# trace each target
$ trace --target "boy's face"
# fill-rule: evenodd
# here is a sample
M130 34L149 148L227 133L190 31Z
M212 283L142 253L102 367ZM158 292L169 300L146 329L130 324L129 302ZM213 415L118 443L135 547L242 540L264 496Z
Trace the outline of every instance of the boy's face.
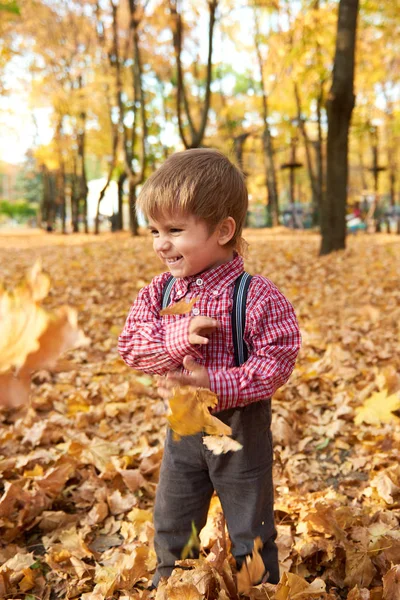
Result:
M164 215L158 215L156 219L149 219L149 229L153 237L153 247L156 253L174 277L180 278L194 275L229 261L233 256L233 251L231 247L222 244L223 239L219 226L211 233L205 221L197 218L193 215L178 215L174 216Z

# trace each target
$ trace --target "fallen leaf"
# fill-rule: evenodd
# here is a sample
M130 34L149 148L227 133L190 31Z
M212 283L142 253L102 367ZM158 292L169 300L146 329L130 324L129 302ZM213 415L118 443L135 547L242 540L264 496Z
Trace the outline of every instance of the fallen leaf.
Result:
M254 585L260 583L261 580L265 572L265 566L260 553L260 550L263 545L260 537L255 539L252 556L247 556L244 561L240 570L237 574L237 586L239 594L248 594L253 586Z
M400 419L392 413L400 409L400 396L397 394L393 394L389 396L387 390L385 389L381 391L373 393L372 396L364 401L363 406L355 408L356 416L354 421L357 426L363 423L374 425L385 423L395 422L399 423Z
M230 437L223 435L220 436L214 435L203 436L203 443L213 454L218 455L232 451L235 452L240 450L244 447L240 443Z

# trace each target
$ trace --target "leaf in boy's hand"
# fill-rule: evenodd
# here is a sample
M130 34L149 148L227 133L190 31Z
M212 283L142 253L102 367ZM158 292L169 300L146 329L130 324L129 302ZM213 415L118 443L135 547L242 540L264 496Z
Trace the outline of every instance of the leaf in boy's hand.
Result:
M160 311L160 316L171 315L181 315L190 313L194 305L200 298L196 297L188 301L183 299L172 305L165 308Z
M237 586L239 594L248 594L253 586L260 582L265 572L265 566L259 551L262 548L263 544L260 537L257 537L254 541L252 556L247 556L244 561L240 570L237 574Z
M218 455L232 451L236 452L244 447L240 443L230 437L224 435L220 436L216 435L209 435L203 438L203 443L213 454Z
M171 413L168 417L168 421L172 430L179 436L193 435L202 431L214 435L229 435L232 433L231 428L209 413L209 408L215 407L218 401L217 396L208 389L196 388L189 386L182 387L176 387L169 402Z

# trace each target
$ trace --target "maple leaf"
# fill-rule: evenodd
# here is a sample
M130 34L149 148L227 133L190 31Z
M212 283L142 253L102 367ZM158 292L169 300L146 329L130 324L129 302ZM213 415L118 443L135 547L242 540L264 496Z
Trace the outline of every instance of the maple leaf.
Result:
M174 304L167 307L161 310L159 314L162 316L169 315L181 315L190 313L194 305L200 298L196 297L188 301L183 299Z
M77 311L67 306L62 307L53 313L46 312L38 303L47 295L50 285L49 277L42 273L40 263L36 262L25 281L11 293L0 291L0 318L1 324L0 347L0 406L11 408L28 403L31 373L40 369L53 368L60 355L68 349L87 343L87 339L77 327Z
M398 600L400 593L400 565L395 565L384 575L383 580L383 596L384 600Z
M284 573L276 589L274 600L308 600L311 598L321 596L325 591L326 587L325 582L317 578L310 585L304 578L292 573Z
M212 435L231 435L232 429L210 413L208 409L216 406L218 402L217 396L209 390L201 388L195 388L190 386L174 387L173 395L169 401L169 405L171 412L167 418L171 429L179 436L193 435L203 431Z
M354 421L357 426L363 423L374 425L393 422L400 422L399 418L392 413L400 409L400 399L399 395L395 394L388 396L388 391L385 389L379 392L376 392L364 402L363 406L355 408L356 416Z
M263 545L261 540L258 536L254 542L252 556L247 556L244 561L240 570L237 574L237 586L239 594L248 594L255 583L258 584L261 580L265 572L265 566L259 551Z
M0 348L0 374L12 368L19 369L24 363L29 353L36 351L39 347L39 338L46 328L49 317L48 313L37 304L49 293L50 281L47 275L41 272L40 262L36 262L34 266L27 276L26 281L16 288L14 292L9 293L4 290L0 290L0 307L1 325Z
M236 452L242 449L243 447L240 443L228 436L224 435L220 436L214 435L208 435L203 438L203 443L207 448L216 455L218 455L232 451Z

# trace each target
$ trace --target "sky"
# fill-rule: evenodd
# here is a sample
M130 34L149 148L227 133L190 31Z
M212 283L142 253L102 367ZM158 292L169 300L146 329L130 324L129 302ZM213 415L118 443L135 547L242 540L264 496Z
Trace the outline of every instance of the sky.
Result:
M9 65L6 74L6 86L9 92L4 96L0 96L0 161L16 164L23 161L27 149L33 146L39 130L40 134L40 143L48 143L52 135L52 130L50 126L50 109L45 107L32 110L29 99L29 86L27 78L27 71L25 61L20 57L15 57Z

